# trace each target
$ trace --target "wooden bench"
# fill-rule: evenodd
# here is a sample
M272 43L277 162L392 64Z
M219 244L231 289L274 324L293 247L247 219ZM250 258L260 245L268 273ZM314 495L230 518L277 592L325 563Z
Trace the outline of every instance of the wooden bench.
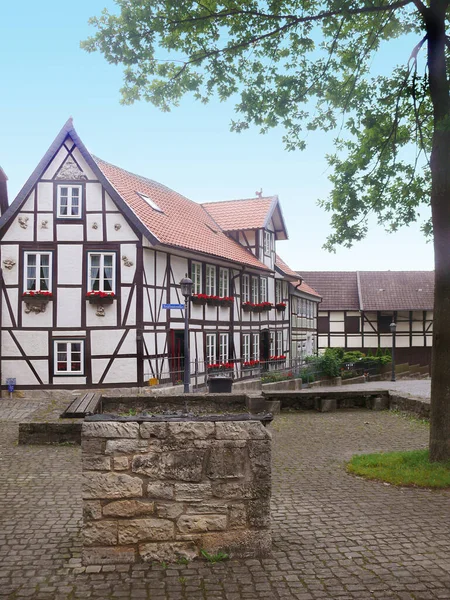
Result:
M83 418L89 415L95 414L101 402L101 394L93 392L89 392L81 396L77 396L69 405L65 411L61 414L61 418Z

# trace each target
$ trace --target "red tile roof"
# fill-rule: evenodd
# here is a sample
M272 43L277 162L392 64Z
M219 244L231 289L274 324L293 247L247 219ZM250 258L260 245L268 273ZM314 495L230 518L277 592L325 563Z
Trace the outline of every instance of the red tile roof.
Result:
M432 310L434 303L434 271L361 271L359 275L360 283L362 310L367 311L421 310Z
M295 278L296 281L298 281L298 273L292 270L281 258L278 254L276 254L275 265L284 275Z
M266 197L205 203L202 204L208 212L224 231L233 231L263 228L267 220L268 215L274 203L278 198L275 196Z
M298 286L299 281L295 282L292 282L291 285L293 286L299 291L306 293L310 295L315 296L318 298L321 298L320 293L319 295L316 291L303 281L302 282L300 286ZM322 307L319 308L322 309Z
M434 271L370 271L348 272L317 272L301 271L302 277L319 292L323 299L320 310L353 310L376 311L414 310L432 310L434 301Z
M203 207L161 184L141 176L133 174L95 157L95 161L104 175L125 202L133 211L150 232L161 244L195 251L260 269L269 270L267 266L262 263L249 251L227 236ZM160 211L154 209L139 194L146 196L159 207Z
M357 280L356 272L301 271L299 273L306 283L314 288L323 299L319 310L359 310L359 302Z

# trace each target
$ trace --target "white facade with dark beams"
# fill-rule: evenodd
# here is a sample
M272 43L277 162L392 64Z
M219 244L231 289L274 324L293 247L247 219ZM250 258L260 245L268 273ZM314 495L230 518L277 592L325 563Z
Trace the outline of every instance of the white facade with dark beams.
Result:
M249 243L242 243L239 230L232 234L223 227L208 205L201 206L160 184L97 159L88 152L69 119L11 206L0 216L1 290L1 381L4 390L7 377L16 379L18 388L85 388L147 385L149 380L174 383L183 378L184 316L181 309L165 310L163 304L183 303L179 283L186 273L193 279L196 298L191 307L189 337L192 361L196 362L201 384L208 364L232 363L236 375L240 377L242 364L250 359L267 360L273 355L291 355L291 334L290 310L267 307L285 294L292 279L275 270L275 244L287 236L277 198L241 201L254 214L256 201L259 222L243 220L241 229ZM278 280L284 288L280 293Z

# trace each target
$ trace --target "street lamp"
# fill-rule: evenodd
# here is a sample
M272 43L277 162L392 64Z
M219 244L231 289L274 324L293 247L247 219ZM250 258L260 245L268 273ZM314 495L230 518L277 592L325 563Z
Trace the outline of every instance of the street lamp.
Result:
M190 389L190 366L189 343L189 301L192 294L193 281L189 278L187 276L181 280L180 283L181 292L185 299L185 321L184 344L184 393L189 393Z
M395 382L396 380L395 365L395 342L396 326L396 322L392 321L389 327L392 334L392 368L391 381Z

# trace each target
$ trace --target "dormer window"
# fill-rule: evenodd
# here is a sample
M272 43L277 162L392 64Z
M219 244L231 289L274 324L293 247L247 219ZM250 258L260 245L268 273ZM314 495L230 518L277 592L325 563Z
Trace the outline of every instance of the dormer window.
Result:
M150 207L156 211L164 214L163 210L148 196L144 194L137 192L136 192Z
M82 215L82 185L57 185L57 218L64 218L79 219Z

